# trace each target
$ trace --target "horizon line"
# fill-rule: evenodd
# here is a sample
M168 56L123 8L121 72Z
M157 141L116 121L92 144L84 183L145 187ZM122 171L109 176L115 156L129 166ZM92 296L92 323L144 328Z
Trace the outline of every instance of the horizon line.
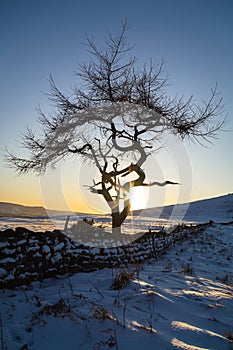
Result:
M17 205L25 207L36 208L41 208L45 210L46 211L54 211L70 213L86 214L97 215L108 215L111 213L103 212L97 212L92 211L88 212L77 211L64 209L55 209L47 208L42 205L27 205L19 203L12 202L0 201L0 205L2 203L8 204ZM217 195L210 197L195 199L189 202L176 203L166 204L168 205L163 205L165 207L176 205L186 204L195 202L205 200L231 195L233 194L233 192L230 192L228 193ZM156 208L160 208L162 205L159 205L155 207L148 207L140 209L135 209L130 211L132 212L140 210L144 210Z

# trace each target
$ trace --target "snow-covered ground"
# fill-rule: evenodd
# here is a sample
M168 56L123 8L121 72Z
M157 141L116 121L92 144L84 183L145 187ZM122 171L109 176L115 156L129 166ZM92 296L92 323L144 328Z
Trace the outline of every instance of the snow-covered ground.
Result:
M194 201L195 202L174 205L166 206L163 208L157 208L145 209L142 214L143 215L149 217L156 217L165 218L171 220L171 219L179 221L204 223L210 220L214 220L216 222L227 222L233 220L233 193L221 196L202 200Z
M160 258L141 265L131 266L124 270L119 268L101 270L89 273L78 273L72 276L32 283L29 287L24 287L14 290L0 290L1 305L0 334L0 343L3 349L11 350L20 349L45 350L58 349L92 349L96 350L113 349L123 350L132 349L164 350L171 349L202 349L229 350L233 348L233 225L215 225L207 228L204 233L177 245Z

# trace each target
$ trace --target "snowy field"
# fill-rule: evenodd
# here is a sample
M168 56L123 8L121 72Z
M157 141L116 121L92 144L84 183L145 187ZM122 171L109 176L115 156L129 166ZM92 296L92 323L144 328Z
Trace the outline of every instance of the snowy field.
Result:
M192 212L192 219L198 218L197 222L207 222L211 219L217 222L228 222L228 224L212 224L202 233L174 246L158 259L135 265L131 264L126 268L104 269L88 273L77 273L72 276L65 276L54 279L48 279L12 290L0 290L1 307L0 322L0 347L4 350L53 350L73 349L88 350L137 350L141 349L154 350L184 349L189 350L233 350L233 226L232 222L233 196L229 195L214 202L211 215L200 203L196 203ZM16 219L1 218L0 229L22 226L35 231L53 230L54 226L64 228L66 216L54 218L53 223L45 218ZM151 226L156 229L162 226L169 228L175 225L175 221L150 218L137 218L137 222L133 221L134 227L147 228ZM109 217L96 218L97 224L110 225ZM132 230L132 218L126 224L127 230ZM78 221L76 217L72 217L69 226ZM84 218L79 216L79 221Z
M48 350L73 349L122 349L157 349L161 350L174 349L202 349L229 350L233 348L233 225L215 225L210 227L201 235L178 245L161 258L138 266L131 266L126 269L106 269L88 273L79 273L72 276L36 282L28 287L23 287L16 290L4 290L0 291L1 305L1 345L3 349L11 350L20 349Z
M23 218L0 218L0 230L10 229L14 229L18 227L23 227L35 232L39 232L52 231L56 229L63 231L64 230L67 217L65 214L61 216L54 216L49 218L45 217ZM165 227L168 230L170 230L176 226L181 223L189 224L195 221L187 221L175 219L173 220L169 220L161 218L146 217L140 216L137 217L129 216L125 221L122 226L122 233L131 234L148 231L150 227L154 231L158 231ZM111 217L109 216L83 215L71 215L69 219L68 225L68 229L74 225L82 223L84 218L89 220L93 219L94 223L93 227L99 229L97 228L103 227L106 232L111 232Z

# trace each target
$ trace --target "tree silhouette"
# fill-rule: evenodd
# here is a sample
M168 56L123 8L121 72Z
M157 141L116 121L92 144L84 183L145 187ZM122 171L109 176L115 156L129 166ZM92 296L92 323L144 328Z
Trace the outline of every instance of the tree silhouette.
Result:
M131 55L133 47L129 45L126 39L127 24L125 20L121 26L120 32L114 35L108 31L103 48L99 48L91 38L86 36L86 44L91 58L89 62L81 64L77 73L78 85L73 87L71 98L62 93L56 85L52 76L50 76L48 98L56 106L52 116L46 115L40 108L38 120L42 128L42 137L38 138L32 129L28 128L22 137L23 146L29 151L30 155L28 159L18 157L7 151L7 161L21 174L33 171L40 173L44 172L48 166L53 166L60 160L71 154L76 154L93 162L99 170L100 181L88 187L90 191L103 196L111 211L113 230L119 232L122 224L130 211L130 189L137 186L146 186L176 184L172 181L145 183L145 173L142 167L148 156L159 148L159 141L164 132L168 131L180 138L190 138L194 141L200 142L212 139L224 123L222 99L218 96L217 87L211 90L211 95L208 101L199 105L195 104L192 96L187 100L180 98L171 98L167 96L167 77L163 72L163 62L158 65L151 64L138 69L137 58Z

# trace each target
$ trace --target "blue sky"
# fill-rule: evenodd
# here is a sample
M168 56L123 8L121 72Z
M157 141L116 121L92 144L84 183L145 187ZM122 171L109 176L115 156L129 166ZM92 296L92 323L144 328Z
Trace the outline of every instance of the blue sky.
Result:
M127 18L130 28L128 32L128 40L135 45L133 53L139 58L139 63L149 62L150 58L157 62L164 58L165 69L169 74L170 80L169 93L187 96L193 94L197 101L207 98L211 88L217 83L224 99L225 111L228 116L227 132L221 132L214 145L204 149L198 145L187 145L192 167L192 192L191 199L205 198L232 192L233 167L232 162L233 140L233 95L233 2L229 0L217 1L213 0L195 1L184 0L105 1L76 1L72 0L60 1L43 0L39 1L1 1L0 21L0 63L1 137L0 144L1 150L6 146L11 150L18 152L18 137L28 124L36 128L36 106L40 105L45 111L50 109L47 99L42 93L47 91L49 74L52 73L58 86L67 93L75 80L74 72L77 68L78 63L89 58L83 42L83 37L86 32L98 42L102 42L107 28L114 32L120 28L121 19ZM1 170L0 201L8 201L26 204L41 204L41 190L36 177L29 175L23 178L15 178L12 170L6 168L1 155L0 162Z

